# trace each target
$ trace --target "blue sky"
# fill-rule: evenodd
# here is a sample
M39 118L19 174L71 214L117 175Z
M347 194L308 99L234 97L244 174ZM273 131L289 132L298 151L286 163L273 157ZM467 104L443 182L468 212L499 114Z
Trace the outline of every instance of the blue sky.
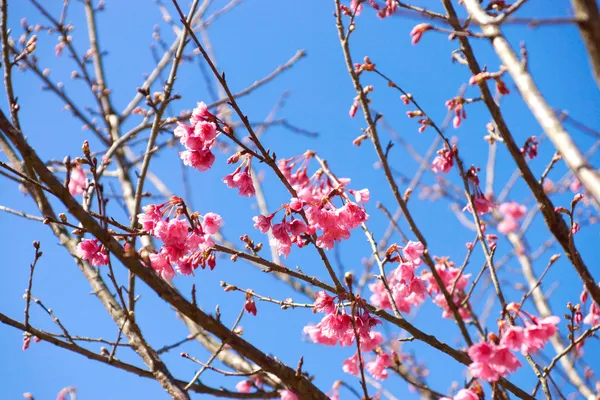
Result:
M263 120L286 90L290 94L279 116L300 127L320 133L315 140L274 126L265 136L266 144L281 157L292 157L310 148L326 159L338 175L352 178L351 188L369 187L373 201L368 206L370 228L379 239L387 226L387 218L374 206L377 200L395 211L393 199L381 172L373 167L377 157L368 143L357 149L351 143L365 125L361 118L350 119L347 114L355 94L345 68L335 26L333 1L246 1L216 21L209 32L219 68L226 71L230 87L238 92L291 58L301 48L308 56L268 85L239 101L251 121ZM32 240L40 240L44 254L36 271L32 293L52 308L72 334L115 339L118 330L100 304L89 292L89 286L55 238L40 224L0 212L0 253L4 255L4 278L0 282L1 312L22 320L29 265L33 256ZM418 101L436 121L441 122L447 113L444 104L470 76L465 67L451 63L450 54L458 45L442 34L427 32L418 46L412 46L408 34L417 21L403 16L380 20L368 9L357 20L357 29L351 40L355 61L366 55ZM21 332L0 325L2 398L17 399L28 390L41 399L52 398L63 386L78 386L80 399L168 398L156 382L110 368L40 342L21 352ZM534 29L512 25L505 29L514 46L525 39L529 53L529 67L549 103L599 131L600 95L590 73L584 49L576 27L558 26ZM136 0L107 2L106 10L97 17L112 101L119 111L127 105L153 64L151 46L153 26L158 23L165 41L170 44L174 37L153 1ZM316 377L315 383L327 391L335 379L343 379L358 387L356 380L341 371L341 361L352 354L352 349L325 348L305 342L302 337L302 326L319 319L308 310L282 311L275 305L258 302L259 316L242 318L246 338L292 366L304 355L306 370ZM84 139L96 144L51 92L40 90L40 82L32 73L15 71L15 83L20 102L23 131L44 159L63 159L65 155L77 156ZM210 312L218 303L225 321L233 321L244 303L240 293L222 293L220 280L280 299L292 296L296 301L307 301L280 282L243 263L220 259L214 271L199 271L195 277L177 277L174 282L186 294L195 282L200 305ZM214 169L206 173L188 170L194 208L202 213L212 211L224 216L224 233L230 241L247 232L257 240L266 240L252 228L251 218L258 213L253 200L240 197L220 181L232 169L225 164L226 154L218 154ZM419 201L415 195L409 207L429 242L431 253L462 262L466 243L475 235L458 222L446 201ZM424 153L434 138L432 129L419 135L417 123L404 117L406 109L395 92L373 76L366 76L363 82L375 85L373 107L384 114L386 121L420 153ZM187 334L173 312L142 286L137 317L149 342L157 347L177 341ZM457 137L465 164L485 167L488 146L483 139L489 115L481 103L469 105L464 125L448 134ZM37 53L41 67L50 68L52 80L64 82L68 95L91 107L92 99L83 83L69 79L75 66L66 53L57 59L53 51L57 38L40 31ZM465 368L425 345L411 342L405 348L431 369L429 383L437 390L445 393L453 381L463 382ZM562 315L567 301L576 302L582 286L572 267L562 259L552 269L542 287L552 291L551 303L557 315ZM211 99L197 62L182 64L174 90L183 97L172 106L175 113ZM515 91L502 100L502 109L517 143L542 132ZM429 302L412 318L418 327L460 347L459 332L451 321L440 319L440 310ZM151 167L176 195L184 195L177 147L165 151L153 159ZM362 233L358 231L339 247L345 269L361 272L361 259L371 253ZM562 0L530 0L520 16L548 17L569 15L569 4ZM597 228L592 226L583 228L575 239L593 274L598 278ZM294 249L285 264L327 279L313 249ZM0 180L0 204L33 213L37 210L11 181ZM18 20L25 16L30 24L46 23L27 1L12 1L8 12L14 38L21 32ZM73 40L82 54L88 46L82 4L73 1L67 19L74 24ZM494 191L497 195L515 169L505 149L499 147ZM285 189L268 172L264 182L271 210L288 200ZM411 177L419 165L398 145L390 153L394 168ZM179 358L177 350L163 357L178 378L190 379L196 365ZM482 64L495 71L501 64L486 41L472 41ZM539 215L531 226L529 244L534 250L549 237ZM532 167L539 176L555 151L545 140ZM32 308L32 324L55 332L56 328L40 308ZM239 378L223 378L211 372L204 375L205 384L232 388ZM410 396L406 384L394 377L384 384L398 399ZM533 200L520 181L508 198L531 206ZM500 273L505 282L522 282L515 259ZM512 379L532 388L533 373L525 366ZM572 134L584 151L596 140L573 129ZM203 360L209 355L192 342L181 349ZM540 275L550 255L560 251L554 248L539 259L534 268ZM468 271L476 274L484 259L477 250ZM556 182L567 172L561 163L549 176ZM556 205L569 205L570 193L554 197ZM477 294L475 308L481 310L489 292ZM111 209L118 220L127 221L124 212L116 205ZM437 1L425 0L414 3L440 10ZM500 240L499 255L511 251L508 241ZM138 364L136 356L123 351L121 358ZM590 342L587 355L598 354L598 345ZM125 128L135 126L141 117L131 116ZM508 299L520 300L519 292L507 290ZM493 330L497 309L485 322ZM210 10L220 9L227 1L215 0ZM47 6L58 16L61 2ZM423 182L431 184L436 178L428 172ZM454 170L449 176L453 183L460 183ZM469 88L466 96L477 96L477 89ZM592 361L591 367L600 367L600 361ZM592 164L597 165L598 156L591 157ZM382 140L391 140L384 130ZM353 395L343 391L342 399ZM392 327L390 333L402 334Z

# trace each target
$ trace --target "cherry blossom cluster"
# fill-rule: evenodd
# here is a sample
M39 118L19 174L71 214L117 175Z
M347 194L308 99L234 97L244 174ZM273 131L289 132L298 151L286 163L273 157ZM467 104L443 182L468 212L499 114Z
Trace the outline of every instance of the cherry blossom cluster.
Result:
M108 252L104 246L98 239L82 239L77 246L77 251L78 255L82 260L87 261L90 265L98 267L108 264L109 260Z
M365 368L374 379L381 380L388 378L387 368L394 365L393 358L380 348L384 340L382 334L371 329L382 322L370 315L364 306L364 300L357 298L354 305L345 304L348 295L331 296L322 291L317 293L313 311L325 313L325 315L317 325L307 325L304 329L304 333L308 335L309 339L315 343L331 346L338 344L342 346L350 346L354 344L357 336L360 342L360 349L361 355L375 350L376 358L366 363ZM359 375L359 355L358 350L354 355L345 360L342 365L344 372L354 375ZM349 314L346 310L346 306L354 307L353 315Z
M421 256L424 251L424 247L422 243L409 241L403 248L394 244L386 252L386 259L392 262L399 262L399 266L389 273L387 280L394 302L398 310L405 313L409 312L412 307L416 307L423 303L427 294L426 282L420 277L416 275L415 271L422 263ZM373 292L370 298L372 304L378 307L389 310L393 309L391 302L383 281L379 280L369 285L369 289Z
M517 370L522 365L513 352L520 351L523 355L537 352L543 348L550 339L557 331L557 325L560 320L557 316L550 316L543 318L536 317L520 309L517 304L512 303L507 306L507 312L514 312L513 319L520 317L525 326L511 325L503 321L499 322L501 333L499 337L494 334L490 334L487 341L476 344L469 348L468 353L473 362L468 366L473 377L482 379L490 382L494 382Z
M447 100L445 104L449 111L451 110L455 112L455 116L453 119L453 124L454 128L458 128L462 123L463 120L467 118L466 112L464 106L466 100L462 97L458 96L448 100Z
M335 243L350 238L350 231L368 220L369 216L362 205L369 200L369 189L355 190L345 188L350 179L339 179L336 183L320 169L316 173L309 177L308 172L309 161L316 155L308 150L304 155L295 158L278 160L278 166L284 176L297 193L297 197L291 199L288 204L284 204L280 209L267 216L260 215L253 218L256 228L263 233L272 232L271 244L277 249L278 254L288 257L293 244L302 247L312 240L311 236L316 235L316 245L325 249L332 249ZM283 215L281 222L273 224L273 220L280 210ZM333 203L337 197L343 204L338 207ZM355 202L351 201L351 195Z
M187 150L180 152L180 156L186 166L190 166L200 171L206 171L211 168L215 160L215 156L210 149L214 145L217 134L216 116L209 112L207 106L201 101L193 111L189 120L190 125L179 123L177 127L174 131L174 135L179 138L181 143Z
M498 224L497 229L499 233L506 234L518 230L519 226L518 220L524 218L527 210L526 206L519 204L515 202L507 202L499 205L498 211L503 217L502 221Z
M144 212L138 215L139 222L145 231L163 242L160 251L150 254L148 260L151 267L164 279L170 280L175 276L175 270L184 275L189 275L200 266L204 269L208 265L211 270L216 266L216 258L212 251L214 244L211 235L217 232L222 221L221 217L214 213L207 213L203 216L198 213L188 214L183 201L177 197L173 197L170 201L160 204L151 204L144 207Z
M360 298L355 300L355 309L354 316L347 313L346 306L344 302L348 300L347 295L331 296L323 291L316 293L316 299L313 308L315 312L321 312L325 314L321 321L316 325L307 325L304 330L312 342L329 346L334 346L339 343L342 347L352 345L355 341L355 336L354 327L360 339L360 346L363 351L371 351L383 342L383 338L380 333L372 331L373 327L381 323L381 321L371 315L364 306L364 301Z
M460 268L455 267L455 264L446 257L436 257L435 269L441 280L446 290L450 295L454 304L460 315L465 321L473 319L468 305L465 301L465 290L468 284L468 280L471 274L462 274ZM434 303L443 309L442 318L453 318L452 312L440 287L431 271L424 271L421 275L421 279L428 283L427 291L432 298Z
M432 171L436 173L448 173L454 165L454 157L457 151L456 145L450 150L446 145L443 148L437 151L437 156L433 159L432 164Z
M174 135L180 139L180 143L187 149L179 154L185 165L190 166L200 171L206 171L211 168L215 160L215 156L211 150L214 145L219 132L231 133L231 128L209 111L205 103L200 102L193 111L189 120L190 125L179 123L177 127L174 131ZM229 174L223 178L223 182L230 188L237 188L239 194L246 197L254 197L255 191L250 173L250 163L252 156L244 150L236 153L227 160L227 164L236 164L242 157L242 161L233 173ZM222 130L216 123L223 125Z

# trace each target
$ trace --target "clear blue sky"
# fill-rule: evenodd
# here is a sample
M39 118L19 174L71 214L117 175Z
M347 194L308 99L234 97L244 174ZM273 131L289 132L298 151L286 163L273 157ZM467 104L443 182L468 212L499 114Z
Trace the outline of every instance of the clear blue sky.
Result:
M279 116L303 128L320 133L315 140L276 127L268 131L265 142L281 157L290 157L311 148L327 159L336 174L352 178L352 188L369 187L373 201L368 206L370 228L379 239L387 226L387 220L374 205L378 200L394 211L394 202L381 172L372 167L377 158L368 142L359 149L350 144L364 126L362 118L350 119L347 112L355 95L343 62L333 16L333 1L246 1L216 22L209 32L220 69L225 69L230 86L237 92L288 60L299 49L305 49L308 56L268 85L239 102L252 121L263 120L285 90L291 93ZM99 302L90 293L88 284L49 230L37 223L0 212L0 253L3 257L0 285L0 312L22 320L24 306L23 295L33 254L31 241L40 240L44 253L36 272L32 293L50 306L72 334L114 340L118 330ZM45 343L33 343L28 351L21 352L21 332L0 325L2 399L18 399L23 392L31 391L39 399L51 399L64 386L75 385L82 400L149 398L166 400L167 396L156 382L135 376L64 351ZM451 63L450 52L458 46L439 33L427 33L418 47L410 45L409 33L416 21L402 16L379 21L370 9L358 18L352 46L356 61L368 54L378 67L414 96L436 121L441 122L446 113L444 101L454 96L469 74L465 67ZM505 29L516 47L521 39L527 42L530 69L551 105L569 110L571 116L600 131L600 94L590 74L584 49L575 27L546 27L533 30L518 25ZM97 17L108 81L116 109L123 110L154 64L150 48L153 25L159 22L165 42L171 43L173 36L153 1L136 0L107 2L106 10ZM304 355L306 371L316 376L315 383L327 391L335 379L343 379L357 386L356 379L341 372L341 361L352 354L353 349L325 348L302 341L302 326L319 319L308 310L283 311L273 304L258 303L259 316L242 319L246 339L292 366ZM40 90L40 82L31 72L14 72L24 132L45 159L61 159L66 155L77 156L83 140L92 138L50 92ZM244 301L240 293L223 293L218 281L224 281L281 299L291 296L298 301L307 301L279 282L248 265L221 259L214 271L198 271L195 277L177 277L174 282L186 294L195 282L200 305L209 312L219 303L225 321L233 321ZM189 171L194 208L203 213L211 211L221 214L225 222L224 234L231 240L249 232L256 240L266 240L252 228L251 217L257 214L253 200L239 197L220 181L231 170L220 153L213 169L207 173ZM418 201L415 195L409 206L429 242L431 253L462 262L466 243L475 236L455 219L447 201ZM187 334L173 312L142 286L137 316L150 343L157 347L177 341ZM417 123L404 117L405 107L383 82L369 76L364 81L376 85L372 104L401 135L423 154L435 136L431 129L419 135ZM481 103L467 106L468 120L455 132L465 162L483 167L487 156L484 127L490 116ZM57 38L40 31L37 52L40 65L50 68L52 80L64 82L68 94L89 106L93 103L82 82L69 79L74 66L66 53L58 59L53 54ZM431 369L429 381L437 391L445 392L454 379L462 383L466 368L418 342L405 346ZM562 315L567 301L576 302L582 286L572 267L562 260L553 267L543 286L552 291L551 303L557 315ZM197 101L211 101L196 61L182 66L174 89L183 97L173 105L174 113L193 107ZM518 143L542 132L515 91L501 101L504 114ZM457 346L459 334L452 321L440 321L440 310L429 302L413 317L416 326ZM153 159L152 168L176 194L183 195L178 149L169 149ZM361 271L361 259L371 253L363 235L357 230L351 240L340 245L341 260L348 270ZM598 278L597 226L583 228L575 239L594 276ZM530 0L520 16L565 16L570 8L565 0ZM0 204L33 213L38 211L11 181L0 179ZM9 20L15 38L21 31L18 21L25 16L31 24L46 23L26 0L10 1ZM293 250L286 264L326 278L313 249ZM72 2L67 19L75 25L73 36L81 54L88 47L81 2ZM190 379L196 367L174 352L163 357L178 378ZM398 145L390 153L395 168L412 177L418 164ZM495 190L498 194L515 168L500 145ZM496 71L501 64L486 41L474 42L481 63ZM267 173L266 186L272 210L287 199L285 190ZM539 175L555 151L546 140L532 166ZM530 244L535 249L549 236L538 216L531 229ZM40 308L32 307L32 325L56 332L56 328ZM210 371L203 376L206 384L233 388L239 378L223 378ZM394 377L384 384L399 399L410 394L404 382ZM533 201L520 182L509 198L530 205ZM512 379L533 387L531 369L524 367ZM202 360L209 355L193 342L181 348ZM582 149L588 149L595 140L573 130L573 135ZM477 250L468 271L475 275L484 260ZM535 263L538 275L542 271L554 248ZM520 283L520 275L503 270L502 279ZM550 174L551 180L560 180L566 169L561 165ZM586 351L590 361L600 349L592 341ZM481 310L489 292L476 295L476 308ZM435 9L441 8L436 0L414 2ZM555 197L556 204L569 205L569 194ZM120 358L139 364L136 355L122 352ZM500 240L499 255L511 251L508 242ZM112 207L115 218L125 221L127 216L117 207ZM45 2L57 16L62 2ZM486 319L488 328L494 329L496 313ZM521 295L508 289L508 298L517 301ZM215 0L211 10L219 9L227 1ZM423 182L434 183L434 175L426 174ZM513 271L519 267L514 259L507 264ZM132 116L127 127L137 123L140 117ZM466 96L477 96L477 91L470 87ZM458 183L454 170L449 178ZM599 160L596 155L591 160L596 166ZM353 398L344 391L341 398ZM393 326L388 332L400 334ZM591 365L600 369L600 360Z

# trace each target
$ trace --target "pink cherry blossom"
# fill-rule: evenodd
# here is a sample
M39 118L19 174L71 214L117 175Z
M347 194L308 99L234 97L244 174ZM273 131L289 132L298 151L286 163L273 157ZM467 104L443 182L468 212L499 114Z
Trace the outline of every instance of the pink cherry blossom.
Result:
M480 194L473 195L473 202L475 206L475 209L479 215L482 215L490 212L496 208L496 204L492 201L488 200L484 195ZM467 211L472 212L471 204L467 204L462 211Z
M474 362L469 365L469 370L473 376L473 377L478 378L485 380L489 382L494 382L496 381L501 377L497 370L493 368L490 364L479 362Z
M303 332L308 336L310 340L314 343L320 344L328 346L335 346L338 341L336 337L328 337L323 335L320 324L318 325L308 325L303 328Z
M190 122L193 126L194 125L203 120L213 117L213 116L208 110L207 105L203 102L198 102L196 107L192 112L192 114L190 118Z
M215 161L215 157L213 153L209 150L187 150L180 153L180 157L183 161L184 165L192 167L200 171L206 171L211 168Z
M154 230L154 235L163 241L165 245L164 250L172 261L177 260L185 255L187 251L188 225L187 221L180 219L170 219L172 220L158 222Z
M355 376L359 374L358 355L358 353L355 353L352 357L348 358L343 361L342 366L343 371L347 373Z
M440 150L437 155L432 162L432 171L436 173L440 172L443 173L448 173L451 169L454 164L454 153L448 149L444 148L444 149Z
M266 217L266 216L259 215L254 217L253 218L254 223L255 221L254 227L259 230L263 234L268 232L271 228L271 221L273 217L273 216Z
M169 260L167 255L163 253L157 253L149 255L151 267L165 280L170 280L174 278L175 272Z
M255 191L252 179L249 172L249 168L247 167L243 170L238 168L235 172L224 177L223 181L228 187L233 188L237 188L238 192L241 196L250 197L255 196Z
M500 343L505 346L512 350L517 351L521 350L525 340L524 328L517 326L512 326L507 329L507 331L503 333Z
M155 228L157 223L162 220L162 216L161 207L154 204L150 204L142 208L144 211L144 213L138 214L138 221L142 226L145 231L149 232L153 232Z
M204 215L204 220L202 226L205 232L209 234L215 234L218 230L222 222L222 219L220 215L213 213L209 212Z
M494 343L488 342L482 342L471 346L468 351L469 356L473 361L480 362L489 362L494 353L495 347Z
M379 380L384 380L388 378L387 368L394 365L393 361L391 356L381 351L377 356L375 360L369 362L365 365L365 369L371 374L374 379Z
M420 242L416 242L410 241L403 247L403 254L409 261L417 263L417 265L420 264L420 258L424 251L424 245Z
M89 262L93 266L100 266L107 265L109 260L108 254L104 246L96 239L83 239L77 246L77 251L79 256L84 260Z
M369 189L361 189L363 190L353 191L354 193L355 199L357 203L365 203L369 201L370 199L370 194Z
M323 312L329 314L335 312L335 306L334 297L330 296L324 291L320 291L316 293L316 299L314 305L314 309L319 312Z
M78 164L70 170L70 178L69 182L68 187L70 194L74 196L77 195L82 194L85 188L86 184L86 176L84 171L82 167Z

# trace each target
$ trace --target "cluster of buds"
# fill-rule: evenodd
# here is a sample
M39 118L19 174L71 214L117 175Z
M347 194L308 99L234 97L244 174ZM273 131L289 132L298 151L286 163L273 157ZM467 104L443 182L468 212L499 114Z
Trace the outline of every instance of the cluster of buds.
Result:
M524 157L528 157L530 159L534 159L538 154L538 147L539 143L536 137L537 136L532 136L528 138L527 139L523 147L520 148L521 153Z
M406 114L409 118L419 118L417 122L421 125L420 126L418 130L420 134L421 133L424 132L428 125L429 126L433 126L433 122L422 112L424 111L418 110L414 110L412 111L407 111ZM420 117L424 117L425 118L420 118Z
M496 84L496 89L500 94L504 95L508 95L510 92L508 88L502 79L502 75L503 76L507 70L503 66L500 71L493 73L485 71L472 76L469 80L469 85L475 85L490 80L494 80Z
M462 96L458 96L448 100L447 100L445 104L448 109L454 111L455 115L453 120L453 124L454 128L458 128L461 124L463 120L467 118L466 112L464 108L465 100Z

